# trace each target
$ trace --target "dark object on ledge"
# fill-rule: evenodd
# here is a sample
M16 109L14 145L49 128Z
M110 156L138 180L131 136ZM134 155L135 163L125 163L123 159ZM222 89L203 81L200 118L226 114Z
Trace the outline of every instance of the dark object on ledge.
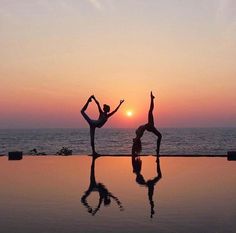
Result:
M236 151L228 151L227 155L228 155L227 159L229 160L227 161L236 161Z
M37 149L35 148L29 151L30 155L37 155L38 153Z
M63 148L56 153L58 155L72 155L72 150L71 150L66 147L61 147Z
M23 155L22 151L12 151L14 152L9 152L8 155L8 160L21 160L23 157Z
M30 156L31 155L48 155L44 152L38 152L36 148L35 148L29 151Z

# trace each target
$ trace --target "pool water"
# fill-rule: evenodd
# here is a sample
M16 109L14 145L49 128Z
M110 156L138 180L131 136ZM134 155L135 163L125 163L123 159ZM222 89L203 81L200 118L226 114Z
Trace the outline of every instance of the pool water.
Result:
M20 161L8 161L6 157L0 157L0 185L1 189L0 196L0 204L1 208L0 217L1 232L14 233L22 232L26 233L79 232L83 233L96 232L148 232L170 233L177 232L231 233L236 232L236 162L230 162L223 158L160 158L160 164L156 163L155 157L141 157L140 160L134 161L129 157L101 157L95 160L87 156L77 156L61 157L57 156L33 157L29 156Z

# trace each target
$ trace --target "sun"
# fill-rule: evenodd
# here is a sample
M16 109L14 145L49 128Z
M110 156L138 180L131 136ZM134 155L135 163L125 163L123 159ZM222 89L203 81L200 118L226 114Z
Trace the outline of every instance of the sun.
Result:
M126 110L126 114L128 117L132 117L133 116L133 112L131 110L128 110L127 112Z

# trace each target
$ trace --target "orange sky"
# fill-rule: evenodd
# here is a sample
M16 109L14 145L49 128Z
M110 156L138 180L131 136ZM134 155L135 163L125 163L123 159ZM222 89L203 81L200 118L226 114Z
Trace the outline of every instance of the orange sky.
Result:
M87 127L86 123L80 115L80 109L91 94L95 94L101 102L110 104L114 109L121 98L126 100L118 113L107 123L106 127L134 127L145 122L149 104L149 93L152 89L156 97L155 119L159 127L179 127L236 126L236 68L235 64L236 50L236 5L234 1L226 0L198 2L194 1L159 1L109 1L105 0L89 1L60 1L52 3L48 1L22 1L0 2L0 50L0 75L1 79L0 94L0 128L17 127ZM127 110L133 110L133 116L128 118L125 114ZM96 116L96 108L92 107L90 112L92 116Z

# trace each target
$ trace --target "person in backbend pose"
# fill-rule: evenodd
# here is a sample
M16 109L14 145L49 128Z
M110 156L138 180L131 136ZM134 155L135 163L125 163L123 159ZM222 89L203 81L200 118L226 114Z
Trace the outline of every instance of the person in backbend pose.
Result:
M99 154L95 151L95 145L94 141L95 135L95 129L97 128L101 128L106 122L119 108L124 101L125 100L120 100L120 102L116 109L114 111L110 112L110 106L105 104L103 106L103 110L102 110L100 105L94 95L90 96L83 108L82 107L81 113L85 119L88 123L90 127L90 138L91 140L92 154L95 156ZM89 103L93 100L94 100L98 107L99 113L99 118L96 120L92 120L85 112L88 107Z
M92 215L94 216L99 210L103 202L104 206L106 206L110 205L112 200L116 203L120 210L121 211L125 210L124 209L120 200L107 189L105 185L99 182L99 184L96 180L95 175L95 160L98 159L94 156L92 159L91 169L90 174L90 183L89 188L85 191L83 196L81 198L81 203L86 207L88 212ZM93 209L89 204L87 200L89 196L90 196L92 192L96 192L99 194L99 198L97 206Z
M148 190L148 198L150 205L150 218L152 218L155 213L154 208L154 203L153 199L154 187L162 177L162 172L161 172L159 156L157 156L156 165L156 169L157 175L152 179L150 179L146 181L141 173L142 165L142 161L139 156L132 155L132 161L133 173L137 174L136 175L136 181L139 185L147 188Z
M150 96L151 100L150 103L150 107L148 115L148 123L144 125L139 126L137 130L136 131L136 136L133 140L132 153L132 155L137 155L141 152L142 148L141 142L141 138L143 135L145 130L146 130L153 133L157 136L157 145L156 154L159 155L160 147L160 145L162 137L161 133L155 128L154 123L153 113L154 105L154 97L151 91Z

